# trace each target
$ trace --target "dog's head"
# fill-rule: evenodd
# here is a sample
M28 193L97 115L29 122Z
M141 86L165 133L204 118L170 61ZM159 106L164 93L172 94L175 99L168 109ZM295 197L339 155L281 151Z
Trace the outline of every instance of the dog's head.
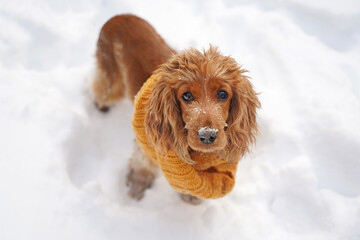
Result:
M159 67L154 74L158 74L159 78L155 84L150 100L145 122L148 139L158 152L166 153L170 149L174 150L182 159L189 163L194 163L190 156L193 151L216 154L229 161L234 161L248 151L250 145L255 142L255 137L257 132L256 111L260 106L257 96L246 76L242 75L247 71L242 69L233 58L221 55L216 48L211 47L202 53L194 49L190 49L173 56L164 64Z

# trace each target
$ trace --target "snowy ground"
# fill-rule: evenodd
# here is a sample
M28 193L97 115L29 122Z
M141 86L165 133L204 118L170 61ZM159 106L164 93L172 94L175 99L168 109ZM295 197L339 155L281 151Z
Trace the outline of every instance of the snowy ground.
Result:
M261 1L233 0L189 1L134 0L92 1L53 0L33 1L0 1L0 229L0 239L68 239L243 239L354 239L360 239L360 6L357 0L335 1L294 0L286 2L274 0ZM125 183L126 164L131 152L133 136L130 124L132 107L129 102L121 102L105 116L94 109L88 90L93 70L96 39L101 25L114 14L134 13L148 20L175 49L207 47L209 43L219 46L224 54L230 54L248 69L256 90L261 93L262 110L258 113L262 134L252 154L240 162L235 190L223 199L208 201L199 206L191 206L182 202L160 175L154 187L147 192L144 200L136 202L127 197Z

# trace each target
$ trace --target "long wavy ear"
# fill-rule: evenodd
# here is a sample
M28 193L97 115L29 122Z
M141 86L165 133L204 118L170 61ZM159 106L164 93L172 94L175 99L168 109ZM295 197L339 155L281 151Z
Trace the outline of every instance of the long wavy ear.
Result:
M256 120L256 110L261 107L261 106L256 93L247 77L242 74L247 71L239 69L236 77L231 85L232 85L233 96L231 100L230 110L229 110L227 134L229 143L227 151L228 151L228 161L236 161L246 153L248 152L251 145L255 143L258 132L258 126Z
M188 150L188 146L186 138L186 134L180 108L176 98L176 91L168 77L160 75L152 90L152 94L150 98L147 114L145 117L145 129L147 134L147 138L150 144L152 144L158 153L166 155L169 149L172 149L181 158L190 163L192 162Z

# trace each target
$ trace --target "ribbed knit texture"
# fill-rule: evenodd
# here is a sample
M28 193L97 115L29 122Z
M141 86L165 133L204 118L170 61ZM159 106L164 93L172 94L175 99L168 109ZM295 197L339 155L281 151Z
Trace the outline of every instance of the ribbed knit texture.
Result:
M145 118L147 109L147 105L151 96L153 86L157 79L157 75L153 75L145 82L135 99L134 113L132 123L135 132L136 138L148 158L149 158L160 167L169 184L176 190L180 192L207 199L210 198L219 198L224 196L231 191L235 183L235 175L238 162L230 164L221 159L218 159L210 154L200 153L195 153L190 157L198 164L192 165L188 164L178 157L174 151L170 150L166 155L157 153L153 147L148 143L145 128Z

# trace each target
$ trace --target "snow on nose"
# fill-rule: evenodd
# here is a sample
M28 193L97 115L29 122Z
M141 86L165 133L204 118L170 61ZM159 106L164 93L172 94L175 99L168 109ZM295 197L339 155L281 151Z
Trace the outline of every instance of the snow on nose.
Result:
M198 130L198 137L201 142L205 144L209 144L213 143L216 140L218 129L214 129L209 127L203 127Z

